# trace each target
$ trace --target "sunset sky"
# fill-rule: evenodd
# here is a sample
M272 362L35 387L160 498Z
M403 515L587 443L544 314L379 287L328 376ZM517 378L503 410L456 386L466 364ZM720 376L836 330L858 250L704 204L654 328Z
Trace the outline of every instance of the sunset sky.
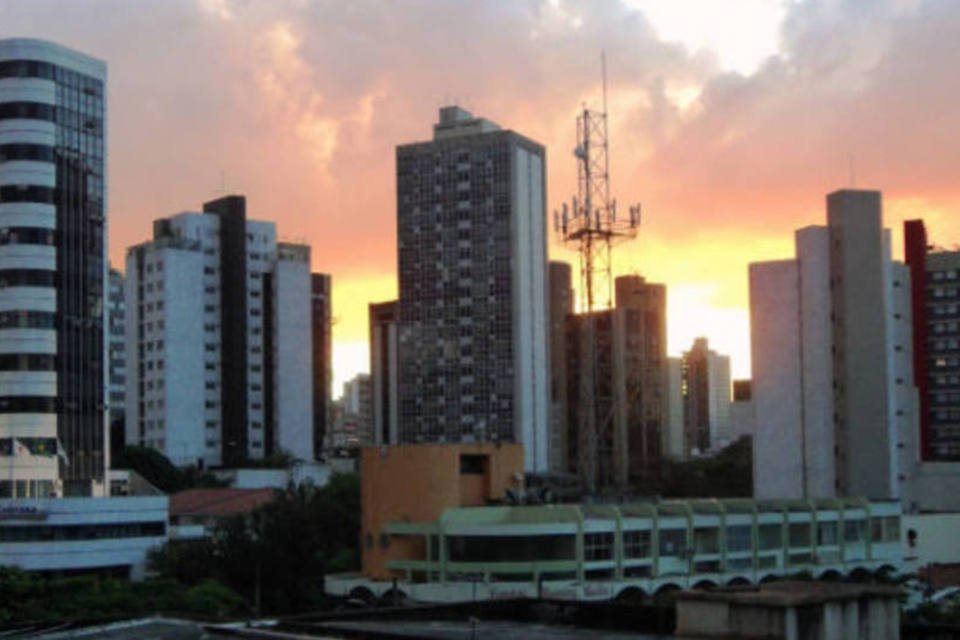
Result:
M902 219L922 216L935 243L951 247L960 237L960 1L951 0L793 1L735 0L348 0L0 0L0 37L38 37L53 40L108 61L109 211L111 261L122 267L126 247L149 237L152 219L191 209L227 190L247 195L249 216L276 221L281 238L311 243L313 268L334 275L335 396L342 381L367 367L367 303L396 296L394 146L428 138L439 106L454 102L547 145L550 210L575 192L574 117L583 103L600 107L600 50L605 47L608 66L613 191L621 203L642 201L645 219L638 239L617 249L615 272L638 273L669 286L669 352L677 354L699 334L733 358L734 377L749 376L747 262L792 256L792 230L825 221L824 194L854 182L857 187L881 189L899 257ZM552 258L576 260L551 237Z

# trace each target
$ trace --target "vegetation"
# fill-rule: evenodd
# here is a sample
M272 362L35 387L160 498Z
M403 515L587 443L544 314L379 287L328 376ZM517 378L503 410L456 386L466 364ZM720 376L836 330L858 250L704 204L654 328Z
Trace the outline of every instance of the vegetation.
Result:
M261 507L248 517L237 517L222 523L211 540L169 543L151 555L151 569L162 576L189 586L197 585L208 579L214 579L236 590L256 607L259 593L259 610L271 613L290 613L316 607L322 600L323 576L327 573L356 569L359 565L360 495L358 477L351 474L335 474L327 485L318 488L308 483L290 487L279 494L276 500Z
M190 467L183 469L176 467L165 455L150 447L129 446L122 449L112 458L111 467L115 469L132 469L153 485L165 493L173 493L195 487L226 487L226 483L218 480L208 472L201 471L194 467Z
M226 520L209 539L170 542L150 555L149 564L155 578L140 582L93 576L52 578L14 568L0 567L0 627L29 622L126 618L160 612L212 619L236 618L259 610L265 613L294 613L321 605L324 574L355 569L359 566L360 486L357 475L335 474L327 485L319 488L307 483L280 491L276 500L255 510L250 516ZM155 456L137 450L133 459L155 479L169 487L179 478Z
M0 567L0 627L31 622L74 620L112 619L166 612L199 616L205 619L228 619L246 614L250 609L241 596L222 584L208 580L188 589L174 580L158 579L137 582L93 576L50 578L11 567Z
M665 466L664 472L662 494L669 498L710 497L724 498L733 497L751 497L753 492L752 479L752 440L744 436L712 457L699 458L685 461L670 461Z

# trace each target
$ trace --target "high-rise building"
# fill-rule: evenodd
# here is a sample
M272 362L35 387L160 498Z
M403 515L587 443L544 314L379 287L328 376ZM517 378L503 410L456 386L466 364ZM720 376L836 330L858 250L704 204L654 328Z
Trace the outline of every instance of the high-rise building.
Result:
M663 452L668 443L666 431L669 408L666 395L667 371L665 328L666 291L663 285L647 283L640 276L621 276L615 280L616 306L612 309L568 316L566 345L567 355L566 371L568 412L567 420L574 437L570 438L569 463L589 492L609 489L652 489L659 478Z
M313 430L314 458L320 460L323 455L323 445L326 434L332 423L332 299L331 276L323 273L312 273L311 279L312 350L313 384Z
M909 220L904 224L905 244L905 258L911 273L914 373L919 394L920 458L925 461L960 461L960 407L960 358L956 355L960 347L960 308L958 304L960 276L960 251L929 251L926 231L922 220Z
M571 425L568 418L567 355L567 320L574 312L574 293L572 287L571 266L565 262L549 261L550 363L550 431L549 470L557 472L565 472L570 470L570 451L576 440L576 433L571 431Z
M753 397L756 431L754 443L754 480L756 497L787 498L817 498L849 495L883 499L899 495L896 449L899 437L916 419L910 343L909 273L904 265L891 262L889 234L882 229L880 192L845 190L827 196L827 227L807 227L796 232L796 259L751 264L750 273Z
M701 454L723 448L730 440L730 403L731 385L729 356L721 355L710 349L706 338L696 338L691 349L683 354L684 455Z
M108 418L110 373L117 373L108 357L108 344L116 316L116 301L108 288L106 255L105 146L106 64L56 44L36 39L0 40L0 515L0 563L29 571L60 572L108 570L143 577L149 550L167 542L168 499L165 495L110 497Z
M400 441L405 443L432 442L518 442L524 445L527 471L546 471L548 462L549 436L549 367L545 189L545 150L540 144L454 106L441 108L432 140L399 146L396 151L398 212Z
M397 313L397 301L369 304L370 358L373 444L395 444L399 443L398 420L398 390L399 386L398 369Z
M107 306L108 330L108 369L109 391L108 399L111 446L122 446L123 442L126 379L124 278L121 272L111 267L109 270Z
M617 309L623 309L626 346L623 354L626 376L628 477L634 486L653 486L659 481L663 455L668 446L668 397L666 391L667 380L666 287L662 284L649 283L638 275L618 276L615 281L615 300Z
M0 40L0 457L4 466L0 479L0 496L102 495L110 491L105 476L109 463L107 419L105 317L106 278L105 167L105 63L50 42L24 39Z
M904 223L905 260L910 272L910 290L912 322L912 348L914 379L918 394L918 430L901 432L899 458L902 494L905 509L911 511L960 511L960 383L960 254L958 250L930 249L923 220L911 220Z
M126 281L127 332L127 443L156 448L178 465L235 466L282 450L300 459L313 459L312 349L306 347L312 340L310 247L277 242L274 223L247 219L243 196L228 196L205 204L203 213L186 212L155 221L153 240L128 249Z

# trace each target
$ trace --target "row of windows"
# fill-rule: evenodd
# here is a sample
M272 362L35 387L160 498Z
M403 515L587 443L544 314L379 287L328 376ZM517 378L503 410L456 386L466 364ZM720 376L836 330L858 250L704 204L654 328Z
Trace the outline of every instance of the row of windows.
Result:
M51 204L57 204L56 192L53 188L33 185L9 185L5 186L0 186L0 203L28 202L32 203Z
M0 396L0 413L57 413L57 398L49 397L27 396Z
M7 60L0 62L0 78L35 78L52 80L67 86L82 88L84 94L91 96L102 96L102 82L89 76L46 62L34 60Z
M57 369L57 359L55 355L47 354L0 354L0 371L53 371Z
M0 312L0 329L38 328L41 329L54 329L58 327L58 314L54 312L34 311L8 311Z
M55 152L53 147L45 145L19 143L14 144L4 144L0 145L0 162L19 160L54 162L55 158Z
M0 527L0 542L68 541L106 539L152 537L163 537L166 533L166 523L162 521L154 522L98 524L68 525L64 526L46 525L11 526Z
M4 102L0 103L0 119L13 118L24 118L54 121L56 117L56 107L50 104L33 102L19 101L21 102Z
M31 227L6 227L0 229L0 245L22 244L52 246L56 244L57 235L55 231L50 229Z
M57 281L56 272L48 270L32 269L6 269L0 271L0 290L7 287L24 286L47 287L53 287L57 286Z

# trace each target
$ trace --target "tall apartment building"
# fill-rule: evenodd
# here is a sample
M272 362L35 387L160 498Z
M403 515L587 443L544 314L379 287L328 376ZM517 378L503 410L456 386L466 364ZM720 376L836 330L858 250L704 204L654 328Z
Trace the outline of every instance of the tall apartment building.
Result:
M549 261L549 303L550 325L549 329L550 349L550 423L549 470L556 472L566 472L570 470L570 459L571 447L575 446L576 436L568 417L567 352L567 321L574 312L574 294L572 286L571 265L556 261Z
M105 476L108 465L105 320L106 295L105 98L106 67L103 62L52 43L26 39L0 40L0 469L0 497L67 495L102 495L110 491Z
M587 491L601 491L605 489L652 488L658 479L664 449L668 441L666 431L669 408L665 389L667 378L666 338L665 334L666 294L664 285L647 283L639 276L621 276L615 280L616 306L612 309L568 316L567 323L566 364L568 423L575 434L570 446L569 467L579 475Z
M370 358L371 386L372 440L373 444L399 444L398 415L398 394L399 390L398 363L397 301L369 304Z
M626 346L623 356L626 374L627 394L627 431L628 476L633 486L653 486L659 481L663 455L668 446L668 399L666 391L667 378L666 286L661 284L649 283L639 275L618 276L615 281L615 295L616 307L623 310Z
M548 342L545 183L545 150L540 144L452 105L441 109L432 140L399 146L396 151L398 216L400 441L406 443L429 442L519 442L524 445L527 471L546 471L548 462L549 436Z
M683 455L701 454L721 448L730 443L730 415L731 393L730 361L729 356L719 354L710 349L706 338L696 338L690 350L683 353L682 376L684 422L683 443Z
M322 459L323 445L326 434L332 423L332 299L331 276L323 273L312 273L311 277L312 360L313 374L312 380L313 402L313 429L314 459Z
M903 480L902 499L906 510L939 511L960 509L960 251L931 250L923 220L911 220L904 223L905 262L910 271L910 297L912 320L911 340L915 383L918 394L918 427L916 431L900 433L900 474Z
M123 444L126 377L125 338L125 313L124 280L122 272L110 267L108 274L107 317L108 321L108 371L109 393L108 397L110 436L111 446Z
M129 248L127 255L126 282L127 330L127 443L153 447L179 465L236 466L281 450L303 459L313 459L312 356L312 336L310 254L308 246L277 243L274 223L247 219L243 196L228 196L204 204L204 213L186 212L154 221L154 240Z
M909 273L904 265L891 262L889 233L881 228L881 193L874 191L841 190L827 195L827 227L807 227L796 232L796 259L751 264L750 268L751 330L753 374L752 390L756 428L754 447L754 480L756 497L787 498L813 498L842 496L891 497L900 495L896 453L899 435L916 421L916 395L913 387L910 336Z

